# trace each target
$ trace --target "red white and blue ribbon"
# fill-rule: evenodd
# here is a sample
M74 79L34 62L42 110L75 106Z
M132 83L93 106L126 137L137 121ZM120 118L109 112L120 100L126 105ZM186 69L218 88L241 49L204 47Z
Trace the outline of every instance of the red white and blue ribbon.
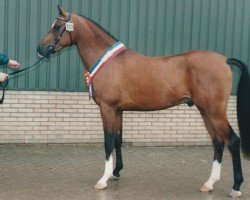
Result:
M99 58L95 64L90 67L89 72L88 70L85 74L86 81L89 88L89 94L90 100L93 96L93 86L92 81L96 75L97 73L102 67L106 63L111 59L113 58L126 48L124 44L120 42L117 42L114 44L109 48L107 50L104 55Z

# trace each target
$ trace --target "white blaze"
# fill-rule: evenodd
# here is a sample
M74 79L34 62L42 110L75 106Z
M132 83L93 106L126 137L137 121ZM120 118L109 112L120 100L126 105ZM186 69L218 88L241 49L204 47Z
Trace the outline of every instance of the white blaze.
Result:
M51 27L52 28L53 28L56 22L57 21L54 21Z

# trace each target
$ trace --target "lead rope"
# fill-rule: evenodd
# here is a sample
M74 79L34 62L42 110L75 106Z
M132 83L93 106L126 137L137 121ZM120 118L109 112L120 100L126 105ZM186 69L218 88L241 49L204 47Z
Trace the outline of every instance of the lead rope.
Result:
M0 85L0 89L2 90L2 98L0 100L0 104L3 104L4 100L5 92L7 85L8 87L9 79L13 79L12 78L8 78L4 83L3 81ZM19 73L27 70L35 66L45 58L43 57L41 58L33 64L23 69L16 71L13 72L7 75L12 76L14 76L12 75L17 74Z

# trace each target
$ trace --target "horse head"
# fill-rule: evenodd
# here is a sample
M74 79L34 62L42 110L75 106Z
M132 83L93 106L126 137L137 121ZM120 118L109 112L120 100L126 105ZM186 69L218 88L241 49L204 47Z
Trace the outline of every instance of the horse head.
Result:
M68 12L63 8L58 5L58 16L51 28L47 34L44 38L39 44L37 50L39 56L42 57L49 57L50 55L55 53L59 51L65 47L69 46L73 44L72 35L74 31L74 25L71 20L72 20L72 16L70 12Z

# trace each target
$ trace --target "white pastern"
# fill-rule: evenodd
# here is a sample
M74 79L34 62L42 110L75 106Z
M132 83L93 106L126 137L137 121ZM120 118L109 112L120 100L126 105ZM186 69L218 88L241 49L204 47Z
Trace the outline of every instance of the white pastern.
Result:
M214 183L220 180L221 169L221 165L216 159L213 163L212 169L210 177L206 183L204 185L205 187L211 189L209 190L213 190L213 187Z
M97 182L100 183L104 185L106 185L107 180L112 176L113 172L113 157L111 153L109 160L107 161L106 161L105 165L105 169L103 177Z
M241 192L240 191L236 191L232 189L232 190L229 194L228 196L234 198L236 198L241 197Z

